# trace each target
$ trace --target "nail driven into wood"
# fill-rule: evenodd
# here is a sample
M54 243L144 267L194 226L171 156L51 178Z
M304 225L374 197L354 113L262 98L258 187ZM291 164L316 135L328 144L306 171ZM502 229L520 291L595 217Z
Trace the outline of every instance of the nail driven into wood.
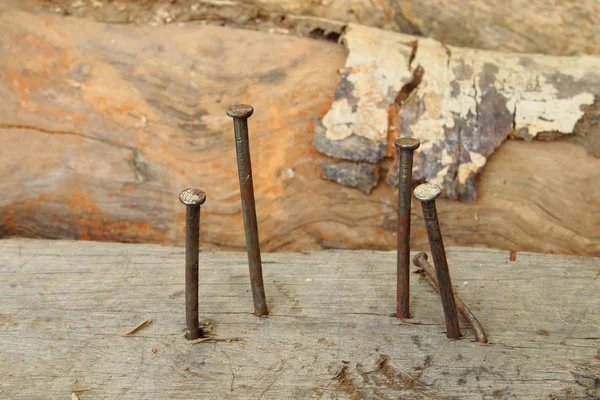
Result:
M456 293L454 296L457 310L465 319L471 327L475 335L476 341L480 343L487 343L487 337L484 329L479 321L472 312ZM425 274L429 279L429 281L436 290L439 291L439 285L434 268L429 263L427 254L423 252L420 252L413 257L413 264L423 270Z
M248 256L251 288L252 292L254 308L254 314L260 317L268 314L263 280L261 256L260 252L258 231L253 184L247 120L252 115L254 110L251 106L243 104L239 104L231 107L227 112L228 116L233 117L240 189L245 232Z
M397 149L399 172L398 199L397 254L397 289L396 318L410 318L410 309L409 305L410 301L410 238L412 173L414 152L420 145L419 139L411 138L397 138L394 143Z
M444 312L447 331L447 337L456 339L460 337L460 333L457 310L450 276L436 209L435 200L441 193L440 188L432 184L426 183L418 186L414 191L414 195L421 203L429 241L433 260L439 285L440 294Z
M193 188L187 188L179 196L180 202L186 206L186 251L185 274L185 292L186 314L186 338L190 340L199 339L202 335L202 331L200 327L199 320L198 290L199 282L199 245L200 215L201 205L206 201L206 194L201 190Z

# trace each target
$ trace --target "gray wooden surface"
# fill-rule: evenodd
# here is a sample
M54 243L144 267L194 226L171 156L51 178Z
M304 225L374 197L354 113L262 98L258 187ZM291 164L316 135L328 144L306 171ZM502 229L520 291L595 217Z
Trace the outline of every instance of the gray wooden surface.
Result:
M512 263L506 251L457 248L447 251L453 282L465 302L472 308L489 334L490 345L475 344L468 326L461 320L463 339L454 342L445 338L441 303L428 283L412 274L412 319L404 323L389 316L395 309L395 252L337 251L302 254L263 254L267 298L271 313L268 318L253 317L245 253L202 252L201 257L200 300L201 318L210 324L213 336L240 340L191 344L182 337L184 326L183 249L170 247L61 241L0 240L0 399L38 398L69 399L75 388L80 399L226 399L349 398L353 399L442 398L590 398L600 392L600 259L520 253ZM122 335L146 319L153 322L127 338Z

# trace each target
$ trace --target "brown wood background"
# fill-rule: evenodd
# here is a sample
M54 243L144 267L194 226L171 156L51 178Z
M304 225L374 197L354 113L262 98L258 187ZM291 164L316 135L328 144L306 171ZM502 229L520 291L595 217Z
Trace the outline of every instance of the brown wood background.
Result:
M257 109L249 124L261 242L264 251L333 248L393 249L395 242L395 192L384 184L369 195L319 179L322 158L313 147L313 122L328 109L337 81L337 69L344 65L345 49L331 42L223 27L194 25L138 26L131 24L106 24L73 17L20 11L4 3L0 17L0 187L0 237L15 236L177 244L183 244L184 207L178 203L178 192L191 185L205 189L209 197L202 213L202 246L243 250L244 243L231 120L224 114L228 106L239 101L251 104ZM456 201L439 201L442 229L447 244L569 254L600 255L600 161L575 143L508 141L490 159L479 179L479 197L472 205ZM424 250L427 246L420 210L413 208L413 248Z
M354 23L433 38L449 45L482 49L558 55L599 54L600 44L596 39L600 33L600 4L594 0L555 0L550 3L542 0L382 0L230 0L226 1L182 0L1 0L14 6L34 7L63 15L71 15L90 18L101 22L145 24L157 25L193 21L216 23L261 30L288 30L327 35L327 20L343 23Z

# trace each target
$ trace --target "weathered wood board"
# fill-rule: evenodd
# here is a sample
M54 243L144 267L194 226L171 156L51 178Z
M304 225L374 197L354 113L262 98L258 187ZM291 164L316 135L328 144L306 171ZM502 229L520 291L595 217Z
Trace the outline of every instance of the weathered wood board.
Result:
M329 42L227 28L194 25L141 27L123 24L104 24L78 18L32 14L5 7L0 16L0 172L0 237L14 236L183 244L184 209L177 199L180 190L193 185L205 190L209 197L202 211L203 245L238 250L245 248L231 120L224 114L229 105L240 101L252 104L256 110L250 121L251 148L262 250L285 251L330 248L393 249L396 242L395 189L381 183L369 196L320 179L322 164L328 160L313 148L314 119L324 115L331 103L338 79L337 69L343 67L347 56L343 47ZM478 199L470 205L454 201L438 202L446 244L600 256L600 161L580 146L562 141L548 143L507 141L489 158L478 182ZM413 207L413 248L426 249L427 241L419 207ZM383 177L392 166L389 159L380 166Z
M389 316L394 312L395 253L391 252L343 251L264 254L264 272L270 316L262 319L252 316L246 254L202 251L200 284L201 318L210 323L212 336L239 341L191 344L184 339L183 249L173 247L57 241L3 240L0 249L0 398L69 398L74 385L80 399L172 399L209 398L228 399L367 398L390 399L404 398L473 399L512 398L592 398L600 393L600 259L520 253L512 263L507 251L459 248L449 249L448 256L454 285L488 332L490 344L477 344L462 320L463 339L454 342L445 338L441 303L427 282L411 274L413 319L403 322ZM128 338L122 335L145 319L153 322Z

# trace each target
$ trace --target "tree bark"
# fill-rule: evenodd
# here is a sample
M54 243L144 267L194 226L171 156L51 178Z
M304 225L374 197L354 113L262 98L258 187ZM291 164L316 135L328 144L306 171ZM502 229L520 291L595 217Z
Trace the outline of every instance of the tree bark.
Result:
M596 122L600 115L598 97L600 93L600 56L559 57L490 52L446 46L437 41L356 25L348 25L343 41L349 53L335 92L335 101L315 130L315 145L323 153L337 159L377 164L394 153L392 143L397 136L410 136L420 139L422 143L415 156L415 180L432 182L442 186L445 197L472 201L477 197L476 178L496 149L508 138L535 139L555 139L565 136L577 136L593 155L600 156L600 128ZM370 190L378 183L378 176L365 176L361 186ZM395 165L386 178L391 185L396 185L398 172Z

